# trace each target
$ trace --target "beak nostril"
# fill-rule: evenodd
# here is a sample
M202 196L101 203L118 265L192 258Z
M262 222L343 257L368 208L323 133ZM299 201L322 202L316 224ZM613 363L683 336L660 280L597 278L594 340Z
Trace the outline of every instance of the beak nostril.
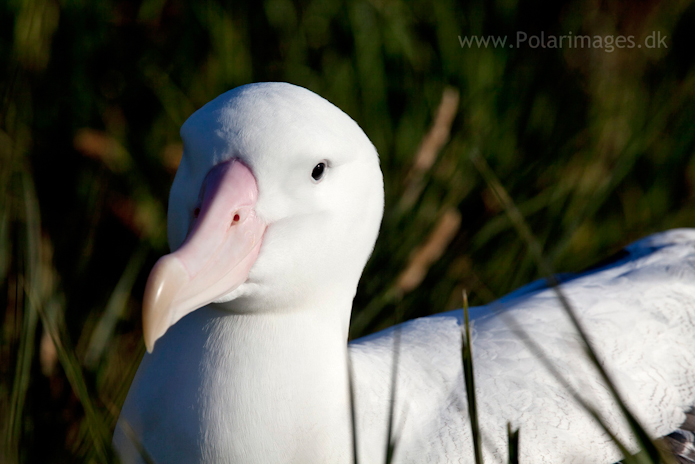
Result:
M233 226L242 222L246 221L247 218L249 214L249 211L244 207L241 208L236 210L233 214L230 226Z

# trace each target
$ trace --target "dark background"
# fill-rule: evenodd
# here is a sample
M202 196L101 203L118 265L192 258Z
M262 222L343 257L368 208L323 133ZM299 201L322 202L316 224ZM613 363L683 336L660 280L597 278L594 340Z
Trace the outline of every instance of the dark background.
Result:
M540 276L538 270L502 206L471 157L477 154L484 159L521 211L555 271L580 271L639 237L673 227L695 226L695 67L695 4L690 1L559 1L552 4L527 0L468 1L340 0L239 2L11 0L0 3L0 306L4 309L0 339L0 460L7 463L109 461L110 434L142 353L140 310L144 282L154 261L167 250L165 226L168 190L181 152L178 128L192 112L222 92L242 84L259 81L287 81L311 89L339 106L358 122L379 150L386 186L386 209L380 240L363 277L354 306L352 336L363 335L405 319L461 307L461 290L469 290L472 304L482 304ZM637 45L656 32L666 37L666 47L629 49L512 47L518 31L533 35L633 36ZM507 36L506 47L461 47L459 36Z

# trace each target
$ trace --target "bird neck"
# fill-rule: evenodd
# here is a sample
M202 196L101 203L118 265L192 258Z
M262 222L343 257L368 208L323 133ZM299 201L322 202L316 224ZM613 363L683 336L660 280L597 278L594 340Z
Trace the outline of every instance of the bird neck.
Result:
M221 451L220 457L238 454L246 462L253 462L252 455L261 452L266 453L270 449L283 455L270 461L285 461L287 456L297 456L296 462L312 462L318 454L331 461L331 456L346 455L351 447L350 410L347 365L347 325L344 320L350 310L351 300L346 308L337 308L335 304L290 310L282 313L242 314L221 313L213 308L206 329L208 333L205 349L207 362L203 366L203 412L212 420L208 428L210 444L221 447L234 443L237 449ZM259 460L269 460L265 453Z

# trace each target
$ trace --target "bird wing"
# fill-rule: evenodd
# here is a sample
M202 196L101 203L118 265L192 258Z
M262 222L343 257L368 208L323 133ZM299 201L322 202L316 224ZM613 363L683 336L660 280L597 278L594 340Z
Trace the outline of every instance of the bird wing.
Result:
M534 282L489 305L470 309L477 399L486 462L507 462L507 423L520 428L520 457L527 462L615 462L622 456L608 435L577 401L577 396L597 410L603 422L632 452L638 446L611 392L588 357L582 340L553 290L543 282ZM599 358L626 405L653 438L676 431L695 399L695 230L679 229L651 236L632 244L612 260L582 273L561 276L561 291L569 301ZM462 310L413 320L350 344L358 433L357 442L358 452L368 463L385 454L389 417L393 418L397 462L472 462L472 445L461 359L461 334ZM398 354L393 416L390 405L394 397L392 377L396 350ZM537 351L553 366L554 374L543 364Z

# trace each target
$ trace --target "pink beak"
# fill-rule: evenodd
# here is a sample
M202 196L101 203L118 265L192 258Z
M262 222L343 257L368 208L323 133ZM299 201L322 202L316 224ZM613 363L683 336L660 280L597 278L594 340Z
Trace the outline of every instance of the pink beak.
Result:
M148 277L143 300L143 331L147 349L151 354L155 343L170 327L187 314L220 298L245 282L259 252L266 224L256 217L254 209L258 195L256 180L250 170L240 161L234 159L215 166L209 171L201 189L201 206L196 208L197 216L184 243L175 251L159 259Z

